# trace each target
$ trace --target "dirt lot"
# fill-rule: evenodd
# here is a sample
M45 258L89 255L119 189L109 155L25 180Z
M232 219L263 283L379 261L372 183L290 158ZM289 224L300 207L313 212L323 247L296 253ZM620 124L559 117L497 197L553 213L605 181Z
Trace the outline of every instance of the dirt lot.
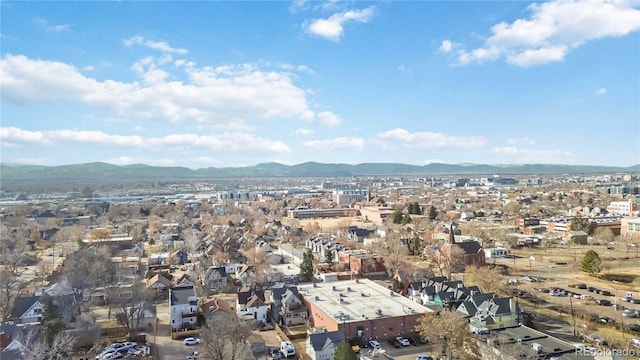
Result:
M574 325L578 333L591 334L595 333L605 338L611 343L625 344L630 337L640 337L640 334L629 332L628 325L634 323L640 323L640 319L627 318L622 316L623 307L640 311L640 305L622 301L621 299L628 291L632 292L634 297L640 298L640 280L629 283L616 282L589 276L580 270L580 263L587 250L593 249L601 256L603 269L600 274L640 274L640 261L634 249L621 246L611 251L602 246L564 246L544 249L518 249L511 252L516 255L515 259L491 259L487 261L509 266L511 274L504 279L515 278L519 280L517 290L526 292L526 296L520 296L520 304L524 311L537 314L535 324L539 328L571 341L582 341L573 335ZM557 287L577 293L593 296L594 300L582 300L565 296L553 296L547 293L542 293L537 289ZM569 284L583 283L588 286L610 291L612 296L599 295L588 291L569 287ZM595 299L606 299L618 307L597 305ZM535 276L540 282L525 282L523 275ZM613 319L613 323L602 322L600 317L609 317ZM532 297L539 301L531 301ZM590 319L592 313L594 318Z

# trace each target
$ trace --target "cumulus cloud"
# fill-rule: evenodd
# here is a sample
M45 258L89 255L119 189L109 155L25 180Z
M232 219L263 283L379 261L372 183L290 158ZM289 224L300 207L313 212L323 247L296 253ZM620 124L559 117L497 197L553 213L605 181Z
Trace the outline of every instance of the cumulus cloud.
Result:
M195 63L186 61L176 70L186 75L186 82L173 80L177 75L168 74L151 56L141 59L132 66L140 80L125 82L113 80L99 80L86 76L73 66L62 62L31 59L23 55L6 54L0 61L0 82L3 99L18 103L50 101L62 101L80 104L102 110L127 118L162 120L176 123L183 122L194 122L200 124L230 126L249 121L272 119L289 119L312 120L315 115L308 105L307 92L294 84L290 72L260 69L251 64L238 64L213 67L208 66L198 67Z
M418 132L412 133L400 127L395 129L383 132L377 134L378 141L395 141L406 147L411 148L427 149L436 148L475 148L484 145L486 142L485 138L472 136L454 136L436 132Z
M167 43L162 41L154 41L146 39L141 36L137 35L127 39L123 40L124 45L128 47L135 45L142 46L151 49L170 54L186 54L189 50L182 48L175 48L171 46Z
M602 38L623 36L640 29L640 13L637 2L627 1L585 0L557 0L548 2L530 4L526 9L532 14L526 19L517 19L511 23L501 22L491 27L491 36L487 37L482 46L469 51L461 48L449 40L443 40L439 51L453 55L459 65L491 61L504 57L508 63L522 67L527 67L564 60L568 52L590 41Z
M334 127L339 126L342 120L339 116L331 112L325 111L327 112L321 112L317 114L318 120L324 125L328 127Z
M603 95L607 93L607 89L605 88L601 88L599 89L594 93L598 95Z
M325 151L346 150L350 150L361 151L364 147L364 141L362 138L352 137L341 137L337 138L324 140L316 140L304 142L300 145L305 149L313 151Z
M328 19L316 19L307 23L304 27L306 32L334 41L339 41L343 35L344 31L344 24L348 22L352 22L367 23L375 14L376 10L375 6L371 6L364 9L358 10L349 10L333 14Z
M43 19L37 18L33 20L33 21L40 26L42 30L49 32L62 32L70 30L71 26L70 24L51 24L47 21Z
M292 150L282 141L262 138L243 132L232 133L226 132L208 135L186 133L182 134L173 134L160 137L144 137L136 135L123 135L109 134L99 131L92 131L72 129L37 131L25 130L13 127L1 127L0 132L0 139L3 143L22 144L37 144L57 146L63 146L72 143L87 143L115 147L143 149L152 151L159 149L166 151L177 151L206 150L229 153L259 152L286 153Z
M503 147L494 147L489 152L496 155L502 155L508 158L508 162L525 163L566 163L571 162L570 158L574 156L574 154L569 152L554 150L545 150L523 149L513 146L505 146Z
M303 136L307 136L313 134L313 130L309 129L299 128L301 129L297 129L291 133L294 135Z

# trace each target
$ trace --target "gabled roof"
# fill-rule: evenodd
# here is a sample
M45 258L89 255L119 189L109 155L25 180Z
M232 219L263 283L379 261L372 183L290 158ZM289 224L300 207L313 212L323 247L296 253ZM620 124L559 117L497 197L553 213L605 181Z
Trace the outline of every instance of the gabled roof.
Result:
M147 288L152 287L154 284L159 283L164 285L169 288L170 286L171 288L171 281L159 274L157 274L147 280Z
M336 347L345 340L344 333L341 331L325 332L312 333L308 335L309 341L311 345L315 351L321 351L325 349L332 344Z
M465 255L474 255L482 251L482 247L480 243L476 241L465 241L461 242L458 242L454 244L456 246L462 250L463 251Z
M196 296L194 286L183 286L179 287L170 288L170 305L189 304L189 298Z
M246 304L247 308L253 307L257 307L264 306L264 300L260 299L256 294L252 294L247 300L247 302Z
M40 300L40 296L29 296L27 297L17 297L14 302L14 304L11 315L12 318L19 318L23 315L35 304Z
M298 294L298 290L297 286L293 285L288 285L284 283L280 282L274 285L271 289L271 290L273 301L277 303L281 301L283 296L289 291L290 291L297 295Z
M252 289L248 287L244 287L239 290L238 295L238 304L240 304L244 305L248 304L249 298L254 295L256 295L264 304L265 300L264 293L262 290Z

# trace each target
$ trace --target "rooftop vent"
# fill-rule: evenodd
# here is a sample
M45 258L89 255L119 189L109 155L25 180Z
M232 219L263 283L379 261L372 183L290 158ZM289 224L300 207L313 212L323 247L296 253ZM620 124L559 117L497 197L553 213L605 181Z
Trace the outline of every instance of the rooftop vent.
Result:
M316 296L314 297L315 301L319 301L320 300L319 296Z
M347 287L347 291L349 292L353 291L351 289L351 287Z
M336 286L332 286L332 290L335 291L337 290Z
M376 314L378 315L382 315L382 309L376 309Z

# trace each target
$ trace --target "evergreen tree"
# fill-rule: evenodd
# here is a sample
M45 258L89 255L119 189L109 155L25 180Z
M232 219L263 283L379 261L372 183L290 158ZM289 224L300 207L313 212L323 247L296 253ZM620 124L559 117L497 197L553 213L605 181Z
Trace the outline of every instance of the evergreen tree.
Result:
M329 264L333 263L334 258L333 253L330 249L325 249L324 252L324 258L325 262L329 263Z
M412 220L409 214L403 214L401 217L401 221L399 222L403 225L405 225L412 222Z
M335 351L334 358L334 360L354 360L358 359L350 344L345 340L339 344Z
M57 335L65 329L65 325L62 316L59 312L57 307L52 301L48 301L45 307L40 327L40 333L43 339L46 344L51 345Z
M395 224L401 224L402 222L403 215L402 210L398 209L391 214L391 216L392 222Z
M429 219L431 220L435 220L438 214L438 212L435 206L431 206L429 209Z
M587 273L591 276L597 275L601 270L601 260L598 254L593 250L588 250L585 255L581 263L581 270Z
M303 260L301 264L300 265L300 275L303 279L308 280L310 280L313 276L313 255L310 249L307 249L305 253L303 255Z

